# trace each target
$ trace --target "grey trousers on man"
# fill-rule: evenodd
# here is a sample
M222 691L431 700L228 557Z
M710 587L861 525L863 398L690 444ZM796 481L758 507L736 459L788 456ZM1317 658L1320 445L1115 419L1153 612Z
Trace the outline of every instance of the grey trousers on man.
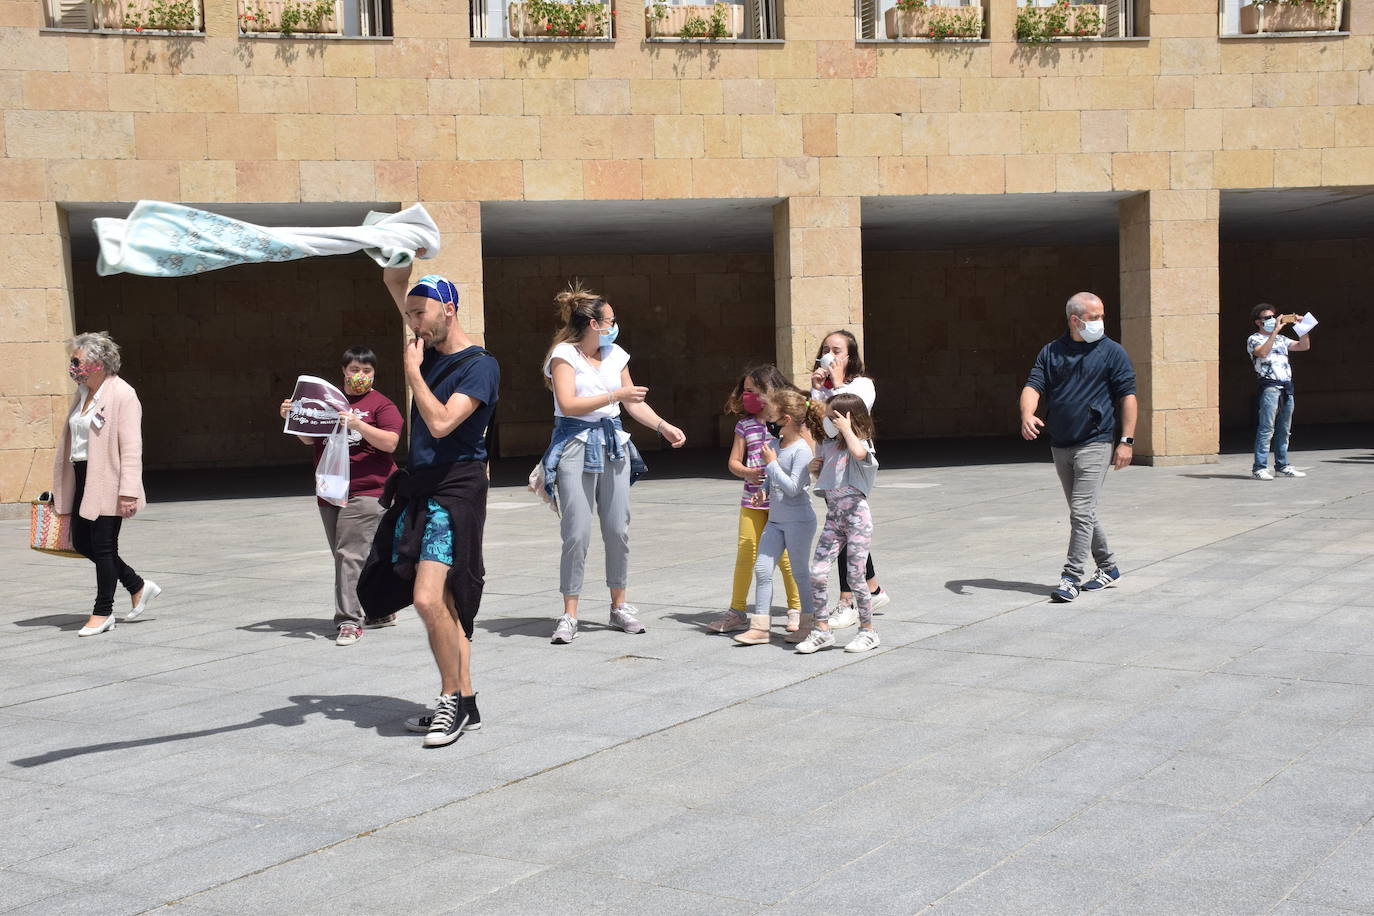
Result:
M1113 442L1090 443L1064 448L1052 448L1053 459L1069 506L1071 530L1066 562L1062 573L1083 581L1090 553L1098 568L1106 569L1117 565L1097 516L1099 494L1112 461Z
M630 462L626 451L618 462L608 454L603 456L603 471L599 473L584 473L585 443L571 439L566 443L558 465L557 490L561 521L562 550L560 568L560 594L578 596L582 592L586 556L590 543L593 512L598 516L605 552L606 583L609 588L625 588L628 580Z
M368 556L378 524L384 512L375 496L350 496L345 507L326 504L319 507L327 538L335 563L335 626L351 622L362 627L364 621L364 612L357 595L357 588L360 572Z

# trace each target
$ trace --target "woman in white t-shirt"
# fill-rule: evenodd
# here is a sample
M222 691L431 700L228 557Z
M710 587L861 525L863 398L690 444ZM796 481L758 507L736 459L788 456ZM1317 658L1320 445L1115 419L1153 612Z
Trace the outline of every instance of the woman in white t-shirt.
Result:
M812 400L827 401L836 394L853 394L862 400L869 411L873 411L876 393L873 381L865 375L865 369L856 337L851 331L840 329L830 334L823 340L816 357L816 367L811 377ZM830 622L832 628L844 628L858 623L858 613L847 575L847 552L842 547L838 563L841 592L839 603L832 613ZM866 563L866 576L870 592L872 609L876 610L890 603L890 596L877 582L871 552Z
M621 408L639 423L656 430L676 449L686 443L685 433L660 417L646 402L648 388L635 385L628 370L629 354L615 343L620 328L611 304L578 283L556 296L562 323L544 363L544 377L554 396L555 426L550 446L541 463L560 510L562 543L560 586L564 607L550 642L567 645L577 634L577 613L594 510L599 519L605 549L606 579L611 599L610 624L628 633L642 633L646 629L636 616L637 610L626 603L628 560L629 488L644 466L620 419Z

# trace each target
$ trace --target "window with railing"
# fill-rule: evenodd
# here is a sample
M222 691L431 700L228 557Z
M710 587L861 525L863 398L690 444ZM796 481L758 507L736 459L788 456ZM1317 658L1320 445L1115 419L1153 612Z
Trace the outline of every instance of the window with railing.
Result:
M1080 39L1121 38L1144 37L1148 35L1148 8L1145 0L1108 0L1104 3L1076 2L1069 0L1022 0L1018 4L1015 34L1018 41L1032 43Z
M158 33L201 33L204 28L204 15L200 0L45 0L46 27L95 31L126 31Z
M645 35L649 40L685 40L710 41L752 39L781 39L781 22L775 0L742 0L738 2L693 3L662 0L645 0Z
M1239 0L1220 0L1220 35L1272 35L1285 33L1295 35L1343 32L1348 30L1348 3L1338 0Z
M858 37L862 39L936 41L978 40L986 37L986 13L985 0L857 0Z
M470 0L472 37L482 39L534 40L608 40L614 38L614 8L612 3L595 0Z
M254 36L359 37L383 37L392 35L390 0L239 0L239 28L241 34Z

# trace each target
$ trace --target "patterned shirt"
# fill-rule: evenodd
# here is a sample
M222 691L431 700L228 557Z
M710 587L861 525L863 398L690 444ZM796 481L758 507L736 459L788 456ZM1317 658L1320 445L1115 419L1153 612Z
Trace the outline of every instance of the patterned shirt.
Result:
M737 421L734 434L745 442L745 453L743 464L748 468L763 468L764 464L761 452L764 444L768 443L776 450L778 446L778 441L768 434L765 423L755 417L750 416ZM766 495L761 503L756 506L752 501L753 494L764 489L761 484L755 484L745 481L740 506L751 508L768 509L769 505Z
M1251 356L1257 376L1263 380L1283 382L1292 382L1292 376L1288 353L1291 341L1282 334L1275 336L1273 345L1265 358L1257 356L1255 351L1269 339L1269 334L1257 332L1249 336L1247 343L1247 352Z

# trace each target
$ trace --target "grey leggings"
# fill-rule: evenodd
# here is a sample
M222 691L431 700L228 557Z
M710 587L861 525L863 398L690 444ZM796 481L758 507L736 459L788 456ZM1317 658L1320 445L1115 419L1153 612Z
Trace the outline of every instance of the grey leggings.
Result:
M603 458L603 473L584 473L585 443L570 439L566 444L558 465L557 490L561 519L562 550L560 568L560 593L569 596L581 595L586 556L590 542L594 507L599 519L605 551L606 585L613 589L626 587L628 575L630 509L629 505L630 471L628 455L616 462L607 453Z
M771 606L774 571L784 550L793 558L810 557L812 541L816 530L816 522L814 517L808 520L784 522L769 520L760 538L755 566L756 591L754 613L760 615L771 615ZM798 582L802 611L807 614L814 614L812 591L804 581ZM794 569L805 569L804 565L798 564Z

